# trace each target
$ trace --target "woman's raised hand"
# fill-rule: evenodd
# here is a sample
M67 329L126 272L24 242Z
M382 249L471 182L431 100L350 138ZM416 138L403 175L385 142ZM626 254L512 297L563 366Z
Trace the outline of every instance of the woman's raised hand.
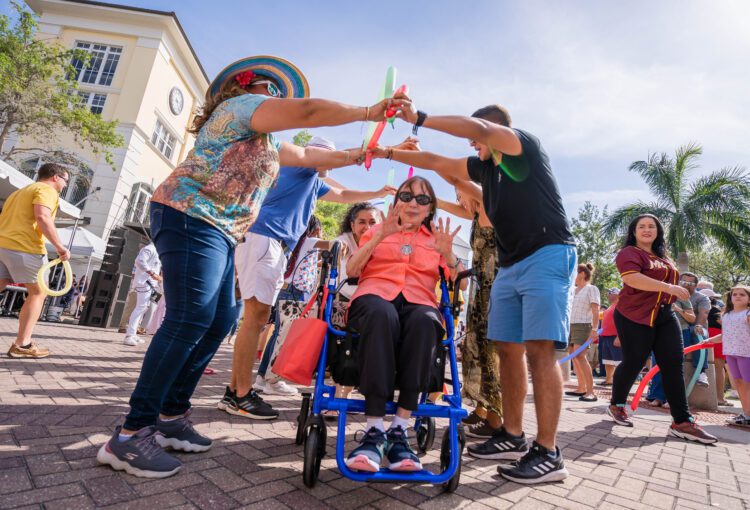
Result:
M435 237L435 248L447 261L453 253L453 245L454 239L461 228L460 225L456 230L451 233L450 228L450 218L446 218L445 224L442 218L439 218L437 228L433 220L432 225L433 236Z
M415 124L417 121L417 109L411 99L407 94L398 91L393 98L396 109L396 117L400 118L411 124Z
M404 202L398 202L394 205L389 206L389 211L382 224L381 232L383 238L387 237L395 233L403 231L406 226L399 224L399 214Z

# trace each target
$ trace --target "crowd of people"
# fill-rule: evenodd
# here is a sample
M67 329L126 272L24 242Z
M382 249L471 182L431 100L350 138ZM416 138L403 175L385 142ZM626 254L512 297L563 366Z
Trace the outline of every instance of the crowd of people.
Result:
M217 407L231 414L264 421L279 415L260 393L292 395L298 391L273 375L273 361L293 313L289 304L308 301L316 286L318 253L331 245L321 237L314 213L317 199L351 204L338 239L344 247L342 279L358 278L357 284L345 286L337 300L337 319L359 333L359 391L365 398L365 432L345 460L351 470L377 472L384 462L392 471L411 472L423 469L408 440L409 421L421 394L432 391L433 361L444 332L435 292L442 271L452 281L463 268L452 247L458 230L435 218L437 209L471 220L474 277L462 349L463 392L476 407L464 421L469 437L480 440L468 446L469 455L501 461L497 472L508 480L528 484L563 480L569 475L556 437L564 394L559 352L570 352L579 387L565 393L583 402L597 402L592 368L601 360L612 395L607 412L618 425L634 426L625 408L630 389L651 355L662 370L651 400L668 406L673 419L668 434L707 445L718 440L696 423L688 408L683 375L683 347L704 341L719 342L744 409L734 423L747 426L750 414L750 288L733 288L724 311L701 290L696 275L679 272L668 255L663 226L654 214L635 217L615 261L624 286L607 290L609 306L600 317L601 295L593 283L594 267L579 260L551 163L538 137L512 126L510 113L499 104L480 108L469 117L427 115L404 93L363 108L310 97L306 78L292 63L276 57L249 57L229 65L214 79L194 123L195 145L185 161L156 189L151 203L150 226L153 242L142 250L136 265L137 306L130 317L125 344L138 345L137 326L156 284L164 293L164 316L148 347L124 422L98 452L98 462L137 476L161 478L178 473L182 464L168 449L199 453L212 447L212 439L196 431L190 419L192 393L222 341L239 324L233 348L232 374ZM372 148L370 154L434 172L456 189L456 201L439 201L428 178L416 175L397 186L371 191L347 190L327 176L328 170L361 163L366 153L361 147L339 151L331 141L315 136L304 148L276 139L275 131L383 120L388 112L418 129L430 129L468 140L476 155L454 159L422 150L414 137L396 146ZM44 233L57 248L55 229L47 226L58 195L68 175L54 170L21 200L31 204L39 229L27 245L17 247L0 234L0 280L6 281L8 272L31 273L43 256L36 239ZM29 317L36 302L30 290L29 311L10 354L19 356L31 349ZM523 420L530 375L538 431L529 442ZM367 200L393 195L393 204L383 216ZM397 412L386 427L385 408L397 392ZM16 206L9 202L0 219L3 230ZM263 337L261 363L253 380L253 366ZM335 395L346 398L352 387L340 384ZM34 264L10 251L34 253Z

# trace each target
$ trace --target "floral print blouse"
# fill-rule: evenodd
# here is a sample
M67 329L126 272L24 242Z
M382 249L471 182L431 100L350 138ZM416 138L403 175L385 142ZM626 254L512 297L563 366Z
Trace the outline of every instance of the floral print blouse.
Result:
M276 180L279 170L279 145L271 134L256 133L251 128L251 119L258 106L269 97L261 95L246 94L225 100L217 107L199 132L194 147L186 158L155 191L152 201L168 206L208 223L222 231L235 243L241 239L255 220L267 192Z

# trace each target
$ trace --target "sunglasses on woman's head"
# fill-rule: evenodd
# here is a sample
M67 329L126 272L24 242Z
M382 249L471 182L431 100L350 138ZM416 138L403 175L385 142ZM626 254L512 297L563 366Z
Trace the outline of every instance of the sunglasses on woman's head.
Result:
M413 193L407 191L403 191L398 194L398 200L403 202L408 203L415 199L418 205L427 205L431 203L432 199L429 195L425 194L414 195Z
M266 85L268 93L272 97L282 98L283 94L276 84L271 81L267 80L257 81L252 83L251 86L260 85Z

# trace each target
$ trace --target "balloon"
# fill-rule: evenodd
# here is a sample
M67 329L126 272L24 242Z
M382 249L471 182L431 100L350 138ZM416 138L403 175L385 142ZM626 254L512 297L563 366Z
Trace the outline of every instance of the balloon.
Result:
M384 198L383 207L383 213L387 214L390 206L394 198L390 195L388 195ZM392 167L388 172L387 177L386 184L393 187L395 176L395 171Z
M44 292L50 296L57 297L65 295L70 289L73 283L71 266L68 261L62 261L58 258L42 266L37 273L37 283ZM45 274L51 267L62 262L65 275L65 284L63 288L58 290L51 290L47 285Z
M568 361L569 361L577 356L587 348L592 342L594 338L589 338L585 343L580 346L571 353L565 357L557 361L559 364L563 364Z
M686 393L689 397L701 373L701 370L695 369L691 379L686 389ZM706 350L700 350L699 355L698 367L702 367L705 361L706 355Z
M372 136L366 146L367 151L365 157L365 166L369 171L372 161L372 155L370 151L375 148L384 129L388 119L395 118L396 110L392 107L386 111L386 119L378 123ZM402 85L395 93L408 93L408 88L406 85Z
M378 99L379 102L393 95L395 85L397 69L392 66L387 69L385 82L384 86ZM369 121L368 131L363 143L363 148L368 146L377 126L378 126L379 122Z
M631 409L635 412L637 409L643 393L647 384L659 370L658 365L654 365L642 380L635 393L631 402ZM699 350L713 347L718 344L708 342L708 343L695 344L684 349L684 354L686 354Z
M412 167L410 167L408 173L407 180L412 178L414 174L414 168Z

